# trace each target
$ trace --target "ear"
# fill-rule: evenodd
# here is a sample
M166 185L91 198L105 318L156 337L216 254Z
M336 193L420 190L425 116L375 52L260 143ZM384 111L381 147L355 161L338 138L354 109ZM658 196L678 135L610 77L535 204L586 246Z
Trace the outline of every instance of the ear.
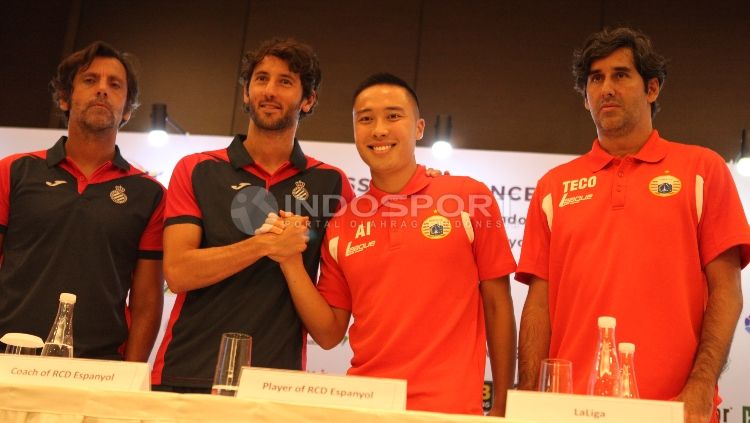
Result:
M128 111L123 113L121 121L121 123L124 123L130 120L132 114L132 110L128 110Z
M418 141L422 139L424 134L425 122L424 118L419 118L417 121L415 139Z
M250 100L249 95L249 83L246 83L243 87L243 100L244 104L248 104Z
M590 111L591 109L590 105L588 101L587 95L584 94L583 97L583 101L585 109Z
M307 113L309 113L317 102L317 92L312 90L311 94L307 98L303 100L300 106L302 112Z
M68 112L70 109L70 104L65 100L62 99L58 100L58 105L61 111L62 110L64 112Z
M657 99L660 92L660 85L657 78L651 78L648 82L646 91L647 95L647 99L649 104L654 103Z

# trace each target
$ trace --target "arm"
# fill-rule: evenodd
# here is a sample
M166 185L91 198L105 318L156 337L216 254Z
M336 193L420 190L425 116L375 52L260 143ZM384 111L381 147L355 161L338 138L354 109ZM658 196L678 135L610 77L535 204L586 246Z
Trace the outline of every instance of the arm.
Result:
M492 416L504 416L507 390L512 387L515 374L516 327L508 275L500 278L482 281L480 287L485 317L486 334L494 388L494 399L492 408L488 414Z
M736 325L742 309L743 303L740 280L740 258L738 246L725 251L704 267L708 285L708 296L699 343L691 373L678 398L685 403L685 422L696 423L708 422L711 416L715 412L713 401L715 387L726 363Z
M346 332L350 319L350 311L330 306L314 286L304 267L301 254L297 254L280 263L294 303L298 313L308 331L315 341L324 349L330 349L340 343Z
M131 314L131 323L125 351L125 360L147 362L156 338L161 320L163 304L162 275L162 260L155 260L139 259L136 264L131 288L129 296L129 306Z
M284 257L305 251L307 238L307 227L291 224L281 234L267 233L256 235L239 242L222 247L199 248L203 229L193 224L174 224L166 227L164 231L164 270L169 288L177 293L209 286L237 273L263 257L269 255Z
M548 281L535 277L530 282L526 300L523 308L520 326L519 347L519 388L526 390L535 390L541 361L548 357L551 332L548 298Z

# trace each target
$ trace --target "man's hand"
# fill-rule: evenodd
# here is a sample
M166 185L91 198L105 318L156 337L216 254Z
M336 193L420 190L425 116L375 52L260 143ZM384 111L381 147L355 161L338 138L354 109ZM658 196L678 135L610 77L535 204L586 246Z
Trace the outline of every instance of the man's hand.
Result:
M259 228L255 230L254 235L258 235L266 233L282 234L284 227L284 223L280 216L270 211L263 225Z
M701 383L689 381L685 386L677 399L684 402L684 423L707 423L711 421L712 414L716 412L713 402L715 388L712 383Z
M275 237L272 250L268 255L269 258L280 263L301 253L306 249L309 238L309 218L304 216L298 216L288 212L280 211L280 216L275 219L270 214L266 224L272 225L268 232ZM282 228L280 232L278 228ZM271 223L268 223L270 218Z
M426 168L425 172L428 177L435 177L445 175L447 176L450 175L449 171L444 171L444 172L440 170L431 168Z

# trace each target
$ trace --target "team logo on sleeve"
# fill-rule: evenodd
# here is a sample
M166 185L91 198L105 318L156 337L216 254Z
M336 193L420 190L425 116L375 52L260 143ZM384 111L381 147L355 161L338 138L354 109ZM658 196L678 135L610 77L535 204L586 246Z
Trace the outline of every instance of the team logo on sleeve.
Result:
M110 197L112 201L116 204L123 204L127 202L128 198L125 193L125 189L122 185L117 185L110 193Z
M46 181L46 185L50 187L54 187L67 183L67 181L63 180L56 180L52 181Z
M451 231L451 226L450 222L446 217L439 215L433 215L424 220L421 226L421 232L427 239L442 239L449 235Z
M301 201L306 201L309 197L309 193L305 187L305 182L299 180L295 182L295 186L292 190L292 196L297 199Z
M661 197L667 197L675 195L680 192L682 185L681 181L677 178L668 174L658 176L652 179L649 184L649 191L654 195Z

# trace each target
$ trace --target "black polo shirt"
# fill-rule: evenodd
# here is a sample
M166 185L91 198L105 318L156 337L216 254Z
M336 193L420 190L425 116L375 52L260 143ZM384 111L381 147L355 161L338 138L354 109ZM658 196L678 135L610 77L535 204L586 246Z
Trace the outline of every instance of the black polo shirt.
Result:
M279 264L269 258L264 257L235 275L210 286L178 295L154 366L152 384L189 387L210 387L217 358L221 334L227 332L242 332L253 336L252 362L254 366L302 370L304 363L305 333L296 312ZM231 215L232 201L243 186L263 187L275 198L279 208L310 217L311 237L303 256L306 269L313 280L317 278L321 242L327 222L343 201L349 201L354 195L346 175L341 170L304 155L296 139L289 161L273 174L269 174L256 164L243 145L244 136L237 135L227 149L194 154L183 158L174 169L168 191L165 225L185 223L199 225L202 230L201 248L231 245L249 237L235 226Z
M104 164L87 179L73 162L66 158L65 145L67 138L63 137L49 150L9 156L0 161L0 233L4 234L2 264L0 268L0 333L15 332L29 333L46 339L55 317L60 292L77 294L73 323L74 353L75 357L121 359L120 348L127 339L126 300L137 260L141 258L161 260L161 242L164 190L161 184L124 160L117 147L113 161Z

